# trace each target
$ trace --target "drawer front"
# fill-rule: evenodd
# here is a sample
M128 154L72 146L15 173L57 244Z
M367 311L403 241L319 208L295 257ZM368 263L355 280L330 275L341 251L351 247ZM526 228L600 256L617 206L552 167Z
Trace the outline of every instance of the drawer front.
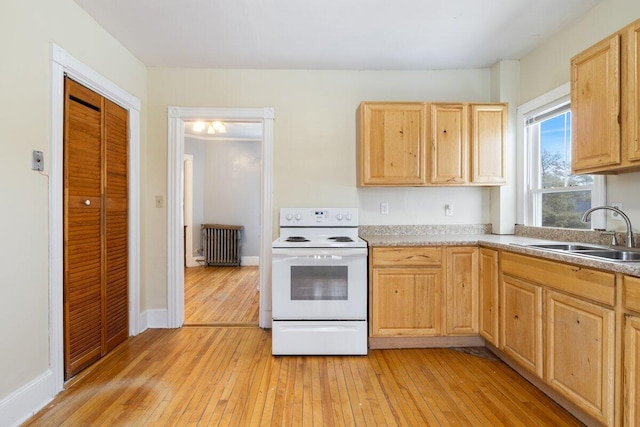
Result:
M624 281L624 304L626 309L635 311L640 313L640 278L629 276L624 276L623 283Z
M615 274L574 265L566 264L508 252L504 252L501 259L501 271L505 273L553 288L570 293L576 296L611 306L615 304Z
M442 251L441 247L377 247L372 249L373 265L377 267L382 266L439 266L442 262Z

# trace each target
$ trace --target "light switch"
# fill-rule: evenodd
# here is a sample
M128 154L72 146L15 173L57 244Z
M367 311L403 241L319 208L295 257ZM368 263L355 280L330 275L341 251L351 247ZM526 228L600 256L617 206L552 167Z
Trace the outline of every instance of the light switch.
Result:
M155 197L155 207L158 208L162 208L163 206L163 197L160 195L156 196Z

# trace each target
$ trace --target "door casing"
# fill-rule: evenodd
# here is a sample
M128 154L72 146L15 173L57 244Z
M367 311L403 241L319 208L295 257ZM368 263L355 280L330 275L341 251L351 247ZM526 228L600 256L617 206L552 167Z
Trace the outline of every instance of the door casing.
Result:
M140 100L128 93L112 82L72 56L59 46L52 43L50 68L51 109L49 188L49 332L50 370L53 378L52 393L56 394L64 388L63 278L63 159L64 105L64 74L128 110L129 114L129 277L129 335L137 335L140 331L139 295L140 291L140 166Z
M184 248L182 243L183 235L183 209L184 125L184 121L212 120L254 122L263 123L261 179L260 260L259 272L260 308L259 325L263 328L271 328L271 269L272 211L273 186L272 182L274 109L270 107L258 108L206 108L169 106L168 110L167 219L167 328L180 328L184 322Z

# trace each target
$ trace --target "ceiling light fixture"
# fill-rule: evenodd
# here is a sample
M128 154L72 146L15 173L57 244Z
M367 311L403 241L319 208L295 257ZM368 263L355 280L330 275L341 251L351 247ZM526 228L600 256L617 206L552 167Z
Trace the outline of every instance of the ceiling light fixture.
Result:
M226 127L224 123L220 121L215 121L207 123L202 121L199 121L194 123L192 128L194 132L202 132L206 130L207 134L226 133Z
M204 122L200 121L199 121L195 123L192 128L194 132L201 132L205 129L206 125Z

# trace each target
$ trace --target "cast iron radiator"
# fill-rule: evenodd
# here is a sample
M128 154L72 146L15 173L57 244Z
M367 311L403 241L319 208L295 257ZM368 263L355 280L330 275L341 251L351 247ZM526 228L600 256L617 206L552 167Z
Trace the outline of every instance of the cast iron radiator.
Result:
M204 251L204 258L206 266L240 266L241 259L240 254L242 226L214 224L202 224L202 239Z

